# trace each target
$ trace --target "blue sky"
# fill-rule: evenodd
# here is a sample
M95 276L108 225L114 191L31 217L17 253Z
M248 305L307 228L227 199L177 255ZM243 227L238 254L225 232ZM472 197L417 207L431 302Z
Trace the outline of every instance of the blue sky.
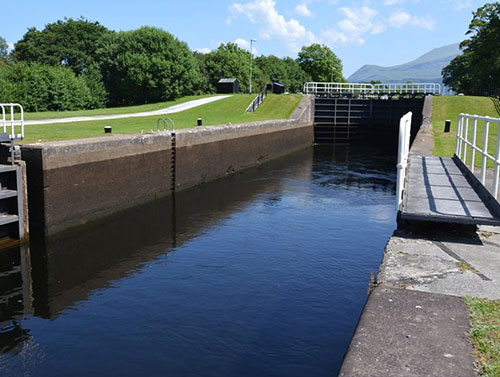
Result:
M147 25L163 28L187 43L191 49L205 51L216 48L222 42L234 41L247 49L250 37L258 39L254 46L258 54L296 57L300 47L314 42L326 44L342 59L346 77L365 64L374 64L388 66L407 62L434 48L463 40L474 10L483 5L485 1L469 0L288 0L220 0L208 1L196 0L176 1L144 0L140 1L122 0L98 0L73 1L45 0L41 1L29 0L3 1L0 34L11 44L20 39L29 27L41 29L48 23L67 17L77 18L81 16L97 21L113 30L128 30Z

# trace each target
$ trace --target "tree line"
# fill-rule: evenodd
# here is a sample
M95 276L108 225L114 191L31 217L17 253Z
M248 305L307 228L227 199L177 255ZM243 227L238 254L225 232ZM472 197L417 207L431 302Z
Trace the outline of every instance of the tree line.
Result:
M43 30L29 29L10 52L4 38L0 37L0 102L19 102L29 111L93 109L108 106L124 106L172 100L182 96L215 92L218 79L225 77L237 77L242 92L248 92L249 84L250 52L233 43L223 43L216 49L206 54L191 51L186 43L160 28L146 26L132 31L112 31L94 20L68 18L47 24ZM289 92L300 92L305 81L343 81L341 60L326 45L313 44L302 48L297 58L269 56L258 56L253 61L253 88L260 91L268 82L275 81L283 83Z
M500 2L494 2L485 4L473 12L473 17L466 34L468 38L461 42L460 46L462 53L453 59L442 71L444 84L456 92L472 95L479 95L500 96Z

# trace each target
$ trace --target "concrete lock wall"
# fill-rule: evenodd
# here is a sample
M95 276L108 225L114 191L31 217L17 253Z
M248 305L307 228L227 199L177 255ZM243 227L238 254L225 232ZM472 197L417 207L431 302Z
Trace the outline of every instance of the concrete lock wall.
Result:
M171 137L168 132L136 135L115 135L107 137L22 145L22 155L27 164L29 213L31 230L49 235L154 199L170 194L172 161L171 156ZM305 97L288 120L276 120L237 125L211 126L180 130L176 132L176 190L182 190L232 173L309 146L313 141L313 131L311 97Z

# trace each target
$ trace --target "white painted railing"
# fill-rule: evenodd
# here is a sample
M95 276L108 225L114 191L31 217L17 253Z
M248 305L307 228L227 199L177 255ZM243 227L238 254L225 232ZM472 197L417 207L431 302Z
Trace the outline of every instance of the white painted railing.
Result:
M396 83L394 84L378 84L374 85L374 93L379 94L389 94L393 93L402 94L430 94L437 95L441 94L441 85L436 83Z
M405 83L383 84L376 84L376 85L361 83L347 83L325 82L306 82L304 85L304 93L309 94L314 94L331 93L335 94L350 93L375 94L426 94L441 95L441 85L436 83L415 83L409 84Z
M462 160L465 165L474 173L475 165L476 152L481 155L481 170L479 179L482 184L486 187L487 160L491 160L494 164L492 188L490 192L496 199L498 196L500 165L500 118L493 118L485 116L472 115L461 113L458 119L456 145L455 155ZM495 156L488 154L488 148L491 124L495 124L497 128L495 151ZM480 121L484 125L482 139L482 147L477 146L477 139L478 129L481 126ZM469 136L469 128L471 122L472 124L472 129ZM467 164L468 153L470 149L470 159Z
M12 140L24 138L24 112L23 107L19 104L15 103L3 104L0 103L1 116L0 123L0 128L3 132L8 134ZM16 115L19 115L19 119L15 119ZM17 133L18 130L21 133ZM15 111L18 110L18 112Z
M374 88L372 84L356 83L348 83L326 82L306 82L304 85L304 93L308 94L325 93L372 93Z
M399 131L398 148L397 176L396 197L396 210L400 211L403 199L403 194L407 172L409 154L410 142L411 129L412 117L412 112L409 112L403 116L400 121Z

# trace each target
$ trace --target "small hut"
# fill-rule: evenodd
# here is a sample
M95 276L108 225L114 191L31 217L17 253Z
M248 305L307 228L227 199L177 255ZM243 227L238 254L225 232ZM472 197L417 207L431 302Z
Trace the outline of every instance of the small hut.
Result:
M239 93L239 84L237 79L235 78L222 78L218 81L217 88L217 93Z

